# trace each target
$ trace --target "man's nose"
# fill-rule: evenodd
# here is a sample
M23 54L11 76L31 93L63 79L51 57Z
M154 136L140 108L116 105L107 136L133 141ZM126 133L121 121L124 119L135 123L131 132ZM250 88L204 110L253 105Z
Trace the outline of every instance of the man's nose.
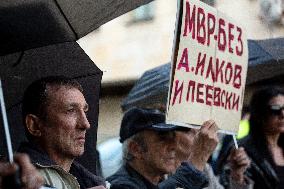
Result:
M171 140L167 142L168 148L170 151L173 150L177 149L176 148L176 142L173 138L173 140Z
M87 116L85 112L83 111L81 114L80 119L78 125L79 125L81 129L85 129L86 130L90 128L90 124L87 118Z

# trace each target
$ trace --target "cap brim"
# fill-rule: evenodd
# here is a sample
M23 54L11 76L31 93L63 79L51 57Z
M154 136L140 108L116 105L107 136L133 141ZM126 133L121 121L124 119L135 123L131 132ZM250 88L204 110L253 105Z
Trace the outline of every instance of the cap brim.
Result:
M180 127L179 126L173 125L172 124L158 123L159 124L154 124L148 129L151 129L157 131L171 131L176 130Z

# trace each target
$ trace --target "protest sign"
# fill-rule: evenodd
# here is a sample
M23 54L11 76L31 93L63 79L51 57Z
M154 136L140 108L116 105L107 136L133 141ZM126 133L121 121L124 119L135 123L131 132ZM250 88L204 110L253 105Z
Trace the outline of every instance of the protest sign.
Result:
M168 101L167 115L166 122L191 127L200 125L205 121L211 119L215 120L221 131L233 134L237 132L241 114L245 85L248 61L247 37L242 26L231 19L214 8L196 0L180 0L179 11L177 18L176 31L172 60L172 71Z

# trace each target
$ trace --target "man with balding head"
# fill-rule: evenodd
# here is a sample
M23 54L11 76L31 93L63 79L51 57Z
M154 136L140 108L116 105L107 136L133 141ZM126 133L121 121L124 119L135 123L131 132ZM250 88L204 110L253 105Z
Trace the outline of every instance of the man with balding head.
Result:
M86 132L90 127L86 114L88 110L88 106L82 92L82 88L77 81L61 76L51 76L33 82L27 89L24 94L22 110L24 123L28 142L21 145L19 151L27 153L30 157L32 162L43 176L45 180L45 183L58 189L62 188L66 189L103 188L105 183L103 179L94 175L74 160L76 158L80 156L84 153L85 146Z

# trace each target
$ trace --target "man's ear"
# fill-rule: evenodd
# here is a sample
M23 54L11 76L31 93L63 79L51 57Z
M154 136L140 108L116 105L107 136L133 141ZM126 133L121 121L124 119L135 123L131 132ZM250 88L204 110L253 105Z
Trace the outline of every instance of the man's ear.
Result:
M25 121L27 129L31 135L38 137L42 136L41 135L40 125L39 121L40 122L39 118L35 115L31 114L28 114L25 119Z
M140 159L143 157L143 151L140 145L134 141L130 141L128 145L129 145L128 147L129 151L135 158Z

